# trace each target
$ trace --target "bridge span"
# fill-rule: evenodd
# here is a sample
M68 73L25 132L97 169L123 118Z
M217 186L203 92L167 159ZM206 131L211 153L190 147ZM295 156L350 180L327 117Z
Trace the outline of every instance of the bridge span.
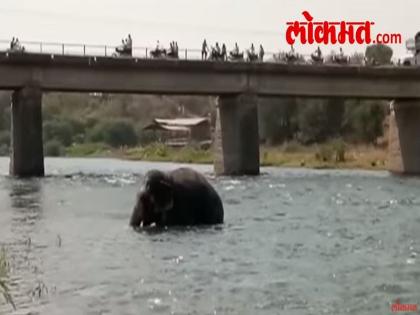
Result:
M0 89L8 89L17 90L29 84L35 84L44 91L96 92L129 93L204 95L227 95L252 91L260 96L352 97L389 99L398 98L420 98L420 68L412 67L381 67L322 65L318 66L308 65L289 65L276 63L222 62L191 60L142 59L132 58L90 57L41 54L4 54L0 55Z
M288 65L273 63L220 62L177 60L150 60L133 58L89 57L42 54L1 53L0 58L0 89L14 90L12 98L12 146L10 174L20 176L35 176L44 174L41 107L43 91L172 94L219 96L218 114L215 139L215 169L217 174L259 174L259 147L257 107L259 97L270 96L334 97L373 98L394 100L390 134L390 171L420 174L420 129L420 67L379 67L324 65L317 66L305 65Z

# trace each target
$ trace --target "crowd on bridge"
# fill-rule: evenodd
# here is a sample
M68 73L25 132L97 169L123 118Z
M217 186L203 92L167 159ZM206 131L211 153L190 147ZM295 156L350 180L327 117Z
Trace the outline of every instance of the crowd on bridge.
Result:
M236 61L234 60L240 61L244 61L244 52L241 52L237 43L236 42L233 49L227 55L227 49L225 44L223 43L221 47L217 41L215 44L215 46L209 47L205 38L202 44L201 55L202 60L214 60L229 61L227 60ZM255 61L257 60L263 62L265 52L263 47L260 43L259 51L257 55L254 44L252 43L250 48L246 51L247 55L247 61Z
M237 61L245 60L244 52L240 51L238 44L236 42L233 49L228 54L226 45L224 43L220 46L217 41L213 47L209 47L205 38L202 44L201 55L202 60ZM179 58L179 49L177 41L171 41L169 49L163 48L158 39L155 49L150 51L151 58ZM116 47L114 56L132 56L132 39L130 33L127 38L122 40L122 45ZM260 44L258 53L257 53L253 42L250 47L246 52L246 59L249 61L263 61L265 52L263 46Z
M116 53L120 55L131 56L132 56L132 39L130 34L128 34L128 36L126 39L122 39L122 45L119 46L115 48Z
M220 61L243 61L245 60L249 62L257 61L262 62L264 61L265 51L262 45L260 43L258 52L257 52L253 42L251 45L245 52L240 50L237 41L232 49L228 52L225 42L220 45L217 41L214 46L209 46L206 39L204 39L201 48L201 60ZM164 48L158 40L154 49L150 51L150 56L153 58L168 58L179 59L179 49L177 41L171 41L168 49ZM278 61L288 63L298 63L303 60L303 57L295 51L295 50L292 44L289 52L283 53L279 53L278 56L274 56ZM127 38L122 40L122 45L116 47L114 56L132 56L132 39L129 33ZM338 64L346 64L349 62L350 58L344 54L343 49L340 48L339 53L333 55L331 61ZM317 47L314 53L310 55L312 64L321 64L325 62L320 47Z
M204 39L201 46L201 59L212 61L235 61L264 62L265 50L260 43L258 53L253 42L248 50L241 51L236 41L232 49L228 52L227 48L225 43L219 44L219 42L215 42L214 46L209 46L206 39ZM323 64L325 61L319 46L310 56L310 60L306 60L303 56L297 53L292 44L289 52L282 52L273 55L273 60L276 62L291 64L300 63ZM155 49L149 51L151 58L167 58L178 59L180 54L177 41L171 41L168 49L164 48L158 39ZM123 38L120 45L115 48L114 57L133 57L133 40L129 33L127 38ZM340 47L339 53L329 56L327 62L339 64L346 64L350 63L350 57L344 54L344 50ZM10 47L7 51L14 52L25 52L25 47L20 43L18 38L13 37L10 43ZM364 64L369 64L376 65L375 60L364 60Z
M13 37L10 43L10 47L9 50L12 51L19 51L24 52L25 48L21 43L20 43L18 38Z

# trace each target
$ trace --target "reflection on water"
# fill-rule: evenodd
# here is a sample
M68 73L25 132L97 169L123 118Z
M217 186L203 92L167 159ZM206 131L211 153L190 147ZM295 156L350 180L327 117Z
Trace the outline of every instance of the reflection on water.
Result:
M144 173L151 168L172 169L174 164L139 163L104 159L46 159L46 167L50 175L43 179L19 180L0 175L0 245L6 248L10 265L10 286L18 309L13 313L11 307L0 301L0 314L277 314L389 314L391 302L399 298L402 303L418 303L420 289L419 254L420 226L420 180L411 178L395 178L383 172L291 170L264 168L264 175L257 178L209 178L224 199L226 223L222 226L203 228L152 229L136 232L127 227L128 219ZM6 175L8 159L0 159L0 172ZM193 166L208 175L212 174L210 166Z
M33 278L38 272L38 267L33 263L37 260L35 253L37 244L33 244L32 239L37 224L42 218L42 211L43 207L42 202L42 180L38 179L28 179L22 180L9 178L4 183L3 187L4 191L8 193L8 200L3 200L8 207L11 217L8 225L2 222L2 228L10 228L9 234L12 238L6 245L9 263L12 267L10 279L8 279L10 287L13 293L14 299L19 308L26 305L30 306L31 300L27 293L32 292L35 294L37 287L31 288L23 281L27 278Z
M12 224L13 230L14 232L18 233L23 226L30 227L40 220L42 209L42 182L38 179L22 180L12 179L8 182L10 191L9 195L10 199L10 207L14 213Z

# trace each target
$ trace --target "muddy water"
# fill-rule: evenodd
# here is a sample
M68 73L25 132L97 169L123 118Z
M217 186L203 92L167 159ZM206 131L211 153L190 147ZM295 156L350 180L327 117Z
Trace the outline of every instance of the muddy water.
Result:
M420 250L420 180L393 177L384 172L295 170L291 169L263 169L264 175L257 178L212 178L210 166L193 166L207 174L225 203L225 224L219 227L177 229L136 233L126 226L142 176L149 168L174 169L176 164L158 164L101 159L46 159L48 175L45 179L19 180L7 177L8 159L0 160L0 243L5 248L9 262L9 285L17 307L16 312L0 299L0 314L269 314L389 314L391 302L399 298L402 303L420 303L420 266L417 254Z

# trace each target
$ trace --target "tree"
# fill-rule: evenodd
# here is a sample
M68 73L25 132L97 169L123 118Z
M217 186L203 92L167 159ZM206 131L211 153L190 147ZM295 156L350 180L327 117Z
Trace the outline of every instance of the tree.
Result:
M68 146L72 143L73 133L74 132L72 126L68 121L64 120L50 120L43 123L43 128L44 140L47 141L52 140L56 140L60 142L63 146Z
M298 105L298 113L297 117L299 130L298 136L298 140L305 144L317 142L321 142L327 139L329 133L329 129L327 116L326 112L327 102L323 99L300 99Z
M63 155L64 151L64 149L61 143L57 140L54 139L47 142L46 143L44 147L44 154L47 156L53 157L57 157Z
M393 55L393 51L392 48L386 45L380 44L374 44L376 45L371 45L366 48L365 55L366 59L369 64L378 65L383 65L390 64Z
M345 107L345 120L343 124L348 137L357 142L370 143L375 144L378 137L383 136L383 123L386 113L386 102L380 101L356 100L347 100Z
M328 138L340 136L342 127L342 123L345 109L345 99L337 97L338 98L330 98L326 100L325 109L326 121L328 128L326 135Z
M269 144L277 144L289 139L293 138L297 128L296 115L297 107L296 98L265 98L261 100L259 108L259 122L261 139L265 141Z
M365 55L363 53L359 53L357 52L350 56L350 64L355 65L363 65L364 63Z
M126 120L116 120L100 123L97 125L89 132L88 139L93 142L105 142L113 147L128 146L133 146L137 144L138 140L136 132L133 124Z
M10 93L0 91L0 130L10 130L10 120L11 116L10 111Z

